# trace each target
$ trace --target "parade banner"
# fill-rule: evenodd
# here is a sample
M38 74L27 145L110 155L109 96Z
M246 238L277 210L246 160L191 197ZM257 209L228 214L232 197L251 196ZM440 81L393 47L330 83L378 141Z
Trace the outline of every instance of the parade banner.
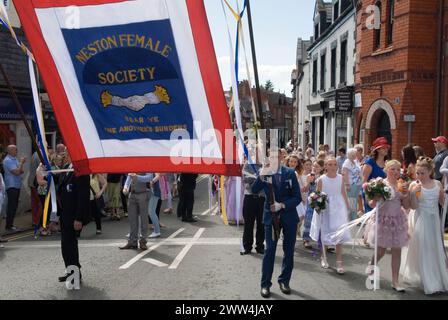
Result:
M240 175L234 137L226 137L226 130L232 132L203 1L198 0L13 0L31 48L44 81L61 131L77 172L83 174L103 172L114 173L139 172L182 172L223 174L221 175Z

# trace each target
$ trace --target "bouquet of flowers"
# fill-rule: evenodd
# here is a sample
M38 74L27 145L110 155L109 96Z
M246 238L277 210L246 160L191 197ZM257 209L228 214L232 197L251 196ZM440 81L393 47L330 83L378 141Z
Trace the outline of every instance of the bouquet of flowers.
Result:
M391 199L392 197L392 189L388 186L386 184L383 178L376 178L378 179L373 179L369 182L364 184L363 187L364 191L366 195L369 199L376 199L381 198L386 201Z
M327 208L328 202L328 195L325 193L320 191L316 191L312 193L311 193L308 199L310 207L314 210L319 214Z

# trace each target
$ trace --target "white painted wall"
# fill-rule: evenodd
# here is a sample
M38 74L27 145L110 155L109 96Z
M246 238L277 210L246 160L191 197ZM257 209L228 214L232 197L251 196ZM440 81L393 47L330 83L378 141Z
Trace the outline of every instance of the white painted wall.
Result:
M311 121L311 118L307 107L310 103L310 64L309 62L304 66L303 75L301 80L297 91L298 99L298 124L299 122L298 131L301 137L301 141L300 139L299 144L303 149L305 146L305 134L304 129L306 120Z
M354 85L355 79L353 71L354 63L355 63L354 58L355 42L354 35L356 28L354 13L354 9L345 19L345 22L341 24L330 33L330 35L310 51L310 56L311 72L312 70L312 60L316 53L318 54L317 85L318 90L320 90L320 54L326 47L326 75L325 84L326 92L328 92L331 84L331 45L336 39L338 42L337 48L336 69L336 88L340 83L340 70L341 36L348 31L347 48L347 85L350 86ZM324 100L319 93L314 98L312 95L312 76L311 74L310 97L310 104L316 104Z

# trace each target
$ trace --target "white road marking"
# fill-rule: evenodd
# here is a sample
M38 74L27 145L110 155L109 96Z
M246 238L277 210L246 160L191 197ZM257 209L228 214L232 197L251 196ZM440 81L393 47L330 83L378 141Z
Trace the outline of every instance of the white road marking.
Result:
M210 213L211 212L213 213L218 207L216 206L211 209L208 209L199 215L204 216Z
M157 248L165 243L166 241L175 237L180 233L186 229L182 228L175 232L166 239L152 246L145 251L139 254L125 264L123 265L118 269L123 270L127 269L146 255Z
M206 245L204 246L213 245L220 245L227 246L240 245L241 238L202 238L195 240L192 238L180 238L170 239L166 238L162 243L158 243L157 240L148 240L148 245L155 244L166 246L183 246L191 244L194 245ZM28 242L20 241L13 244L6 244L5 248L12 249L28 249L32 250L37 249L60 249L60 243L54 244L31 244ZM123 245L123 241L119 242L121 240L112 240L118 242L104 243L93 242L89 243L79 243L79 248L98 248L117 247ZM358 241L355 246L368 249ZM353 241L347 242L346 246L352 247ZM448 241L445 241L445 244L448 248ZM301 242L301 237L296 240ZM281 245L281 241L279 241L279 245Z
M165 267L169 265L155 259L150 258L146 258L146 259L141 260L157 266L160 267Z
M205 228L200 228L196 233L193 238L191 243L186 245L182 250L177 256L173 262L169 267L169 269L176 269L185 256L192 247L197 240L199 239L203 232L204 232Z
M214 209L211 215L213 216L216 216L219 211L219 206L217 205L215 209L215 211Z
M198 178L197 183L197 184L201 183L203 181L208 178L208 175L202 175Z

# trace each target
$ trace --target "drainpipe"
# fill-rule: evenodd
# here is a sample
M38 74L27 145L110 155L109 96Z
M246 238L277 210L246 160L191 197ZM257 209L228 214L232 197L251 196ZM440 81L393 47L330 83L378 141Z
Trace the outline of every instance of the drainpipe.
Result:
M443 77L444 55L444 36L443 32L444 18L444 12L445 0L439 0L439 19L438 33L438 38L437 71L436 108L436 130L435 134L437 136L442 134L442 124L444 121L443 119L444 115L442 114L443 98L443 89L442 91Z

